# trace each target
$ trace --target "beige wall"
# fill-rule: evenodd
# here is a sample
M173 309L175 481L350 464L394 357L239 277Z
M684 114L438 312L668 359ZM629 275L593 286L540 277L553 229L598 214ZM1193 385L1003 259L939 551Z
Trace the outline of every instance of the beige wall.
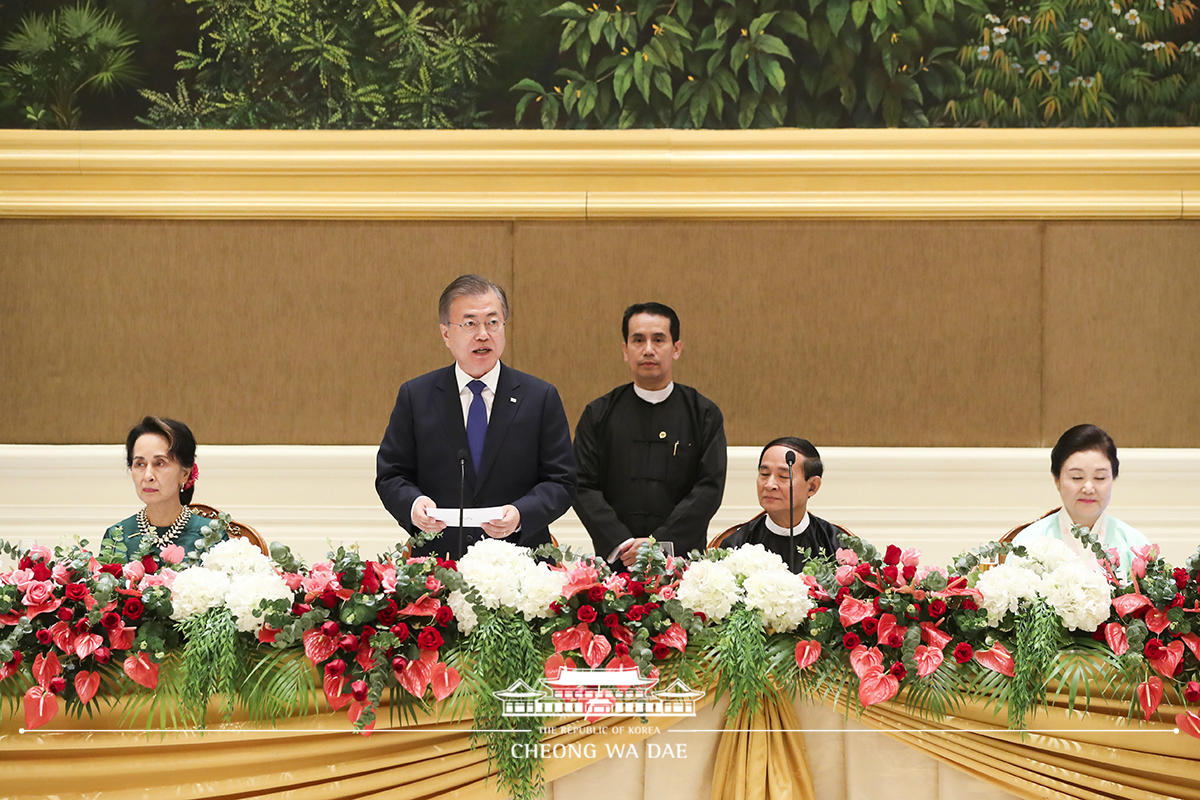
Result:
M436 328L436 294L456 273L480 270L509 287L513 308L506 362L556 383L573 423L587 401L628 377L619 352L619 314L629 302L655 298L679 309L686 348L676 376L714 398L725 411L730 444L752 446L778 434L798 433L826 446L1045 446L1070 424L1088 419L1108 428L1123 447L1188 447L1200 444L1200 271L1200 222L858 222L852 221L462 222L32 220L0 219L0 443L115 442L145 412L186 419L206 443L371 444L379 440L400 381L448 362Z

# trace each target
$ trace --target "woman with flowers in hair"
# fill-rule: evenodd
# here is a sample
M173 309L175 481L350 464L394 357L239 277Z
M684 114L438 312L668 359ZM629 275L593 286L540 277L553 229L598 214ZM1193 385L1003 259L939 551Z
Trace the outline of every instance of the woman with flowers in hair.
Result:
M1134 558L1133 548L1149 546L1150 542L1143 533L1105 513L1119 469L1116 444L1106 432L1095 425L1085 424L1072 427L1059 438L1051 453L1051 472L1062 500L1062 507L1029 524L1016 528L1003 538L1015 545L1026 545L1042 537L1058 538L1077 554L1090 556L1078 534L1091 533L1104 551L1115 551L1119 559L1120 574L1127 577Z
M194 513L188 508L199 472L196 463L196 441L188 426L176 420L147 415L127 436L126 445L127 464L138 497L146 506L139 512L109 528L102 547L111 547L113 560L126 561L137 555L159 556L165 548L177 544L186 553L192 551L202 535L200 530L211 521Z

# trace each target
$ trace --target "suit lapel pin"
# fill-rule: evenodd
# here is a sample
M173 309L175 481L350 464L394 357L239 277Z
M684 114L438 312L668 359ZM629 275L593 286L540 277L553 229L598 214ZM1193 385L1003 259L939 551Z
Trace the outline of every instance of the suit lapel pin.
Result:
M518 400L514 397L510 397L510 402L512 403L516 403L517 401Z

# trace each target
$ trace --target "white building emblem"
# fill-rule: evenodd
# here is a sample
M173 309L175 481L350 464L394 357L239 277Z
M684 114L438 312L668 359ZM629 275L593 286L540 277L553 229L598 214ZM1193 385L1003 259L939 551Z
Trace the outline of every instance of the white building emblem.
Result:
M657 683L657 678L643 678L636 667L627 667L615 670L562 667L555 679L541 679L550 692L531 687L520 679L504 690L492 693L504 703L503 716L557 716L580 715L593 718L615 715L648 716L695 716L695 699L704 696L705 692L693 690L678 679L653 694L648 690Z

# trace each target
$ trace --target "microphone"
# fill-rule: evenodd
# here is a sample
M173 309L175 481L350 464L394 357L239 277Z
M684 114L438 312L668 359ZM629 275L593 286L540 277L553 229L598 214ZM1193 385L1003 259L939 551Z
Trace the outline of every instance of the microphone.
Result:
M465 465L468 454L465 449L458 450L458 457L460 461L460 491L458 537L458 549L457 559L461 559L462 555L465 554L465 539L464 526L465 504Z
M795 574L794 562L795 558L794 533L794 488L793 469L796 459L796 452L788 448L785 455L785 459L788 467L789 483L789 569Z

